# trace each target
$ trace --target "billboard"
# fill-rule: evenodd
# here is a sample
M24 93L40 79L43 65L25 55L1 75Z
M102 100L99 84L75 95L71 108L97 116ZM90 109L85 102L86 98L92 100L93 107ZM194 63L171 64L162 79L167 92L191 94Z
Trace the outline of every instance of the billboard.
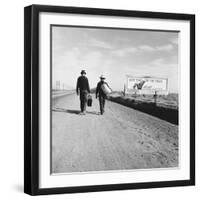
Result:
M168 89L168 79L164 78L148 77L137 77L127 76L127 80L126 89L128 92L133 92L144 93L155 93L155 91L157 92L164 93L162 92L166 93Z

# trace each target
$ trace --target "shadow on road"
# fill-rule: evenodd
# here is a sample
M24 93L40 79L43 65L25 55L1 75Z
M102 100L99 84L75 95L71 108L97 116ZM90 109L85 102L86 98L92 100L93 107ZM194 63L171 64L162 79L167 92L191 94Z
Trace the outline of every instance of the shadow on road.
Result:
M53 108L52 111L55 112L63 112L73 114L80 114L80 110L75 110L60 108ZM99 113L95 111L86 111L87 114L99 115Z
M78 110L73 110L61 108L53 108L52 111L57 112L64 112L72 114L80 114L80 111Z

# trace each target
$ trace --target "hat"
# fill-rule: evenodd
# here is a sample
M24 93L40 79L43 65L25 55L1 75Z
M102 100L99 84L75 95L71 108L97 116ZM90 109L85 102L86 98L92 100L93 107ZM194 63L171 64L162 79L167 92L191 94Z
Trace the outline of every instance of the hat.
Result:
M102 75L101 74L100 79L106 79L104 75Z
M83 70L82 69L81 74L86 74L86 72L87 71Z

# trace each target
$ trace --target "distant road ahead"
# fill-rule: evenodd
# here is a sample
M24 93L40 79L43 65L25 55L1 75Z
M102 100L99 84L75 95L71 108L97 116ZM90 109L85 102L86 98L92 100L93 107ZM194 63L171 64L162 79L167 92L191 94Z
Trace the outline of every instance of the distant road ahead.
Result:
M53 99L59 97L66 95L75 93L75 90L59 90L55 91L52 91L52 97Z
M99 115L99 105L97 100L93 96L93 105L91 108L87 108L87 113L85 116L79 115L80 106L79 105L79 97L74 94L60 97L53 100L52 117L52 173L77 172L112 170L133 169L176 167L178 166L178 126L133 109L120 105L116 103L107 101L106 104L106 111L104 115Z

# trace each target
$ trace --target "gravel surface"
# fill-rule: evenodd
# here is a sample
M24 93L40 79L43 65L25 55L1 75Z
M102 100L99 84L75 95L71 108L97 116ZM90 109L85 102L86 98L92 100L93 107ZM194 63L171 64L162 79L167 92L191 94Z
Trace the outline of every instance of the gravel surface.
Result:
M113 170L136 169L163 168L178 167L178 126L152 116L110 101L106 101L106 111L104 115L99 115L99 105L97 100L93 97L93 106L87 108L87 115L79 115L79 97L75 95L69 95L52 100L52 107L52 173L58 173L77 172L98 171Z

